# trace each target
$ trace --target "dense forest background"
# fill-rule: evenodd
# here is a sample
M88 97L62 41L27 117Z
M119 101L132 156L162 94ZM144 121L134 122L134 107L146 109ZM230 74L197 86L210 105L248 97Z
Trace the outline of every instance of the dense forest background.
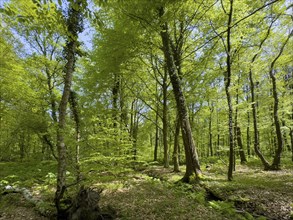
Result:
M209 0L203 1L183 0L91 0L9 0L1 3L0 45L0 161L4 164L9 162L44 161L56 161L56 170L51 173L55 180L55 192L54 201L58 211L62 210L61 203L68 187L83 181L92 168L87 164L100 158L108 165L120 169L125 166L136 168L151 162L165 168L171 167L174 172L184 171L182 182L190 182L194 176L197 182L204 176L202 171L219 164L224 167L226 178L233 181L233 172L237 172L237 164L245 165L252 161L258 163L261 170L279 170L293 162L293 43L292 39L293 5L291 0L252 1L248 0Z

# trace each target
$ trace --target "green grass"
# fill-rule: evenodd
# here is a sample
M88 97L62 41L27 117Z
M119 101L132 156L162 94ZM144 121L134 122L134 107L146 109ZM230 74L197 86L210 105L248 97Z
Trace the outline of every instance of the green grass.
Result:
M35 183L41 183L48 180L46 176L50 173L55 173L56 169L57 163L53 161L47 161L39 162L29 161L27 162L4 162L6 163L1 162L0 165L0 182L7 185L9 184L12 185L20 185L23 187L30 187Z

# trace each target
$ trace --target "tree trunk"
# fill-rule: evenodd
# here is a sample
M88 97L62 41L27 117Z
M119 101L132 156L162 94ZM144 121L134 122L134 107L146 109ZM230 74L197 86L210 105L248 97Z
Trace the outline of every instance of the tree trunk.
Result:
M80 155L79 156L80 147L79 145L81 133L80 128L80 115L78 107L77 95L75 92L71 91L70 92L69 102L72 110L73 118L75 122L75 136L76 134L75 141L76 141L75 146L75 160L76 178L77 182L79 182L81 178L80 167L80 163L79 159Z
M45 70L47 78L47 84L49 92L50 103L51 107L51 116L54 122L57 123L58 121L56 111L56 103L55 96L53 91L54 87L54 85L52 85L52 74L51 76L50 71L48 65L46 65ZM43 54L45 57L46 55L45 50Z
M234 164L235 163L234 158L234 153L233 132L233 111L231 97L230 91L231 79L232 70L231 69L232 64L231 57L231 28L232 21L233 7L233 0L230 0L230 8L228 16L227 41L227 54L226 52L227 57L226 59L227 71L225 75L225 90L227 99L228 107L228 119L229 117L228 122L229 144L229 160L228 175L228 179L230 182L233 178L233 174Z
M158 150L159 140L159 128L156 124L155 136L155 140L154 153L154 161L157 161ZM157 120L157 115L156 117L156 122Z
M115 73L114 76L114 84L112 88L112 101L113 113L112 111L113 117L113 127L116 128L117 128L118 116L118 100L120 88L120 78L119 74Z
M179 142L180 126L180 122L178 114L176 118L175 131L174 143L173 160L174 170L172 171L176 172L180 172L179 163Z
M65 57L66 63L64 69L64 86L62 96L59 107L59 119L57 133L57 141L58 159L57 182L57 187L55 195L55 204L57 209L57 213L60 214L61 210L61 206L60 202L63 197L64 193L66 189L66 148L64 140L65 133L66 117L66 113L67 105L69 97L73 74L75 68L76 58L76 52L78 45L78 34L81 30L81 1L77 1L78 9L76 11L70 3L68 11L69 16L66 22L68 30L68 37L67 42L65 48Z
M56 155L54 150L54 146L50 139L49 135L48 134L44 134L43 136L42 134L42 139L44 143L45 144L49 146L50 151L54 158L58 161L58 157Z
M253 80L252 73L252 67L250 67L249 73L249 77L251 96L252 118L253 122L254 134L254 150L255 154L259 157L264 167L264 170L268 170L270 168L270 164L269 163L265 158L260 150L259 136L258 126L257 117L257 100L255 97L255 93L254 91L258 84L258 81L255 86L255 84ZM258 48L258 51L259 51L261 50L262 46L266 40L267 40L270 33L271 28L274 21L273 21L270 26L265 36L262 40ZM259 53L257 52L253 57L251 61L251 65L254 63Z
M162 120L163 124L163 137L164 155L164 167L167 168L169 167L169 156L168 141L167 136L168 138L168 118L167 101L167 70L165 69L164 71L163 84L162 88L163 92L163 116Z
M25 135L24 131L21 131L20 134L19 142L19 146L20 158L22 162L25 157Z
M155 122L155 137L154 154L154 161L157 161L158 159L158 155L159 139L159 128L158 124L159 118L159 98L156 103L156 108L155 115L156 113ZM156 94L158 94L158 84L156 84Z
M211 106L210 109L209 125L209 146L210 156L213 156L213 147L212 136L213 138L212 131L212 120L213 106Z
M125 96L124 92L123 79L121 75L120 76L120 113L121 111L120 116L121 114L120 118L121 130L123 130L128 127L129 122L127 105Z
M273 90L274 106L273 111L274 123L276 132L277 140L277 147L273 161L273 162L270 168L272 170L279 170L280 168L281 158L281 154L283 150L283 141L280 123L278 113L279 103L277 87L276 78L274 72L274 66L276 62L282 54L285 47L287 43L292 35L293 31L292 30L284 43L281 48L279 53L276 57L271 64L269 74L270 77L272 82Z
M291 159L293 163L293 129L290 129L290 133L291 147Z
M235 112L235 119L234 132L236 141L235 142L235 147L236 145L239 149L238 152L239 152L241 164L245 164L247 162L243 146L241 134L241 130L239 126L238 125L238 107L236 107ZM238 106L239 102L239 91L237 87L236 92L236 106ZM240 75L238 78L237 86L239 87L240 83ZM234 162L234 166L235 168L235 164Z
M137 145L138 127L138 122L139 120L137 110L137 99L135 99L132 101L131 108L131 120L130 133L132 141L132 152L133 160L136 160L137 158Z
M219 126L220 128L219 123L219 117L218 110L216 114L217 114L217 145L216 154L219 158L220 154L220 131Z
M194 172L197 178L200 178L201 172L199 161L196 149L193 138L188 115L188 111L184 95L182 90L181 85L180 79L176 72L176 68L174 64L174 60L170 46L170 39L167 22L162 25L162 30L160 34L162 39L164 55L167 68L173 88L173 92L175 97L176 102L177 110L180 116L182 132L183 141L185 149L186 161L187 163L186 168L186 172L183 180L188 181L190 175ZM159 12L161 17L164 13L164 9L160 8Z
M237 126L236 129L237 140L237 144L239 148L239 153L241 161L241 165L242 164L248 163L247 162L245 154L243 147L241 135L241 130L239 126Z
M139 119L137 115L136 118L136 119L134 123L133 138L133 160L137 160L137 145L138 129L138 123Z
M250 135L250 114L251 113L247 112L247 131L246 129L247 136L246 141L247 139L247 152L249 158L251 155L250 142L251 144Z
M255 87L254 82L252 76L252 69L250 69L249 74L250 85L251 95L251 100L252 114L254 133L254 150L256 154L261 160L265 170L268 170L270 165L263 155L259 148L259 135L257 117L257 111L256 106L255 93L254 91ZM254 57L253 61L255 59Z

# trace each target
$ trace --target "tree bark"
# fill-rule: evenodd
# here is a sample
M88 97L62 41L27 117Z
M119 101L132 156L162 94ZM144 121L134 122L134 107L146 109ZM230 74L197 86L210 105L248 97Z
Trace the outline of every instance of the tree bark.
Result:
M183 179L184 181L188 181L191 174L194 172L196 176L196 178L200 178L201 172L198 156L193 138L188 115L188 111L184 95L181 86L181 82L179 77L177 73L171 48L169 32L167 23L162 24L162 30L160 33L162 41L165 60L172 85L175 98L176 102L177 110L180 116L182 132L183 141L185 149L186 161L187 163L186 168L186 172ZM164 9L160 7L159 12L161 18L164 13Z

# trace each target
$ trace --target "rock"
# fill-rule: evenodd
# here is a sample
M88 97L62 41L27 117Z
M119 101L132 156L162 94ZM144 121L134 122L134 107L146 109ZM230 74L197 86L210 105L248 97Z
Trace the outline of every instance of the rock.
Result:
M9 185L7 185L6 187L5 185L5 190L13 190L13 187Z

